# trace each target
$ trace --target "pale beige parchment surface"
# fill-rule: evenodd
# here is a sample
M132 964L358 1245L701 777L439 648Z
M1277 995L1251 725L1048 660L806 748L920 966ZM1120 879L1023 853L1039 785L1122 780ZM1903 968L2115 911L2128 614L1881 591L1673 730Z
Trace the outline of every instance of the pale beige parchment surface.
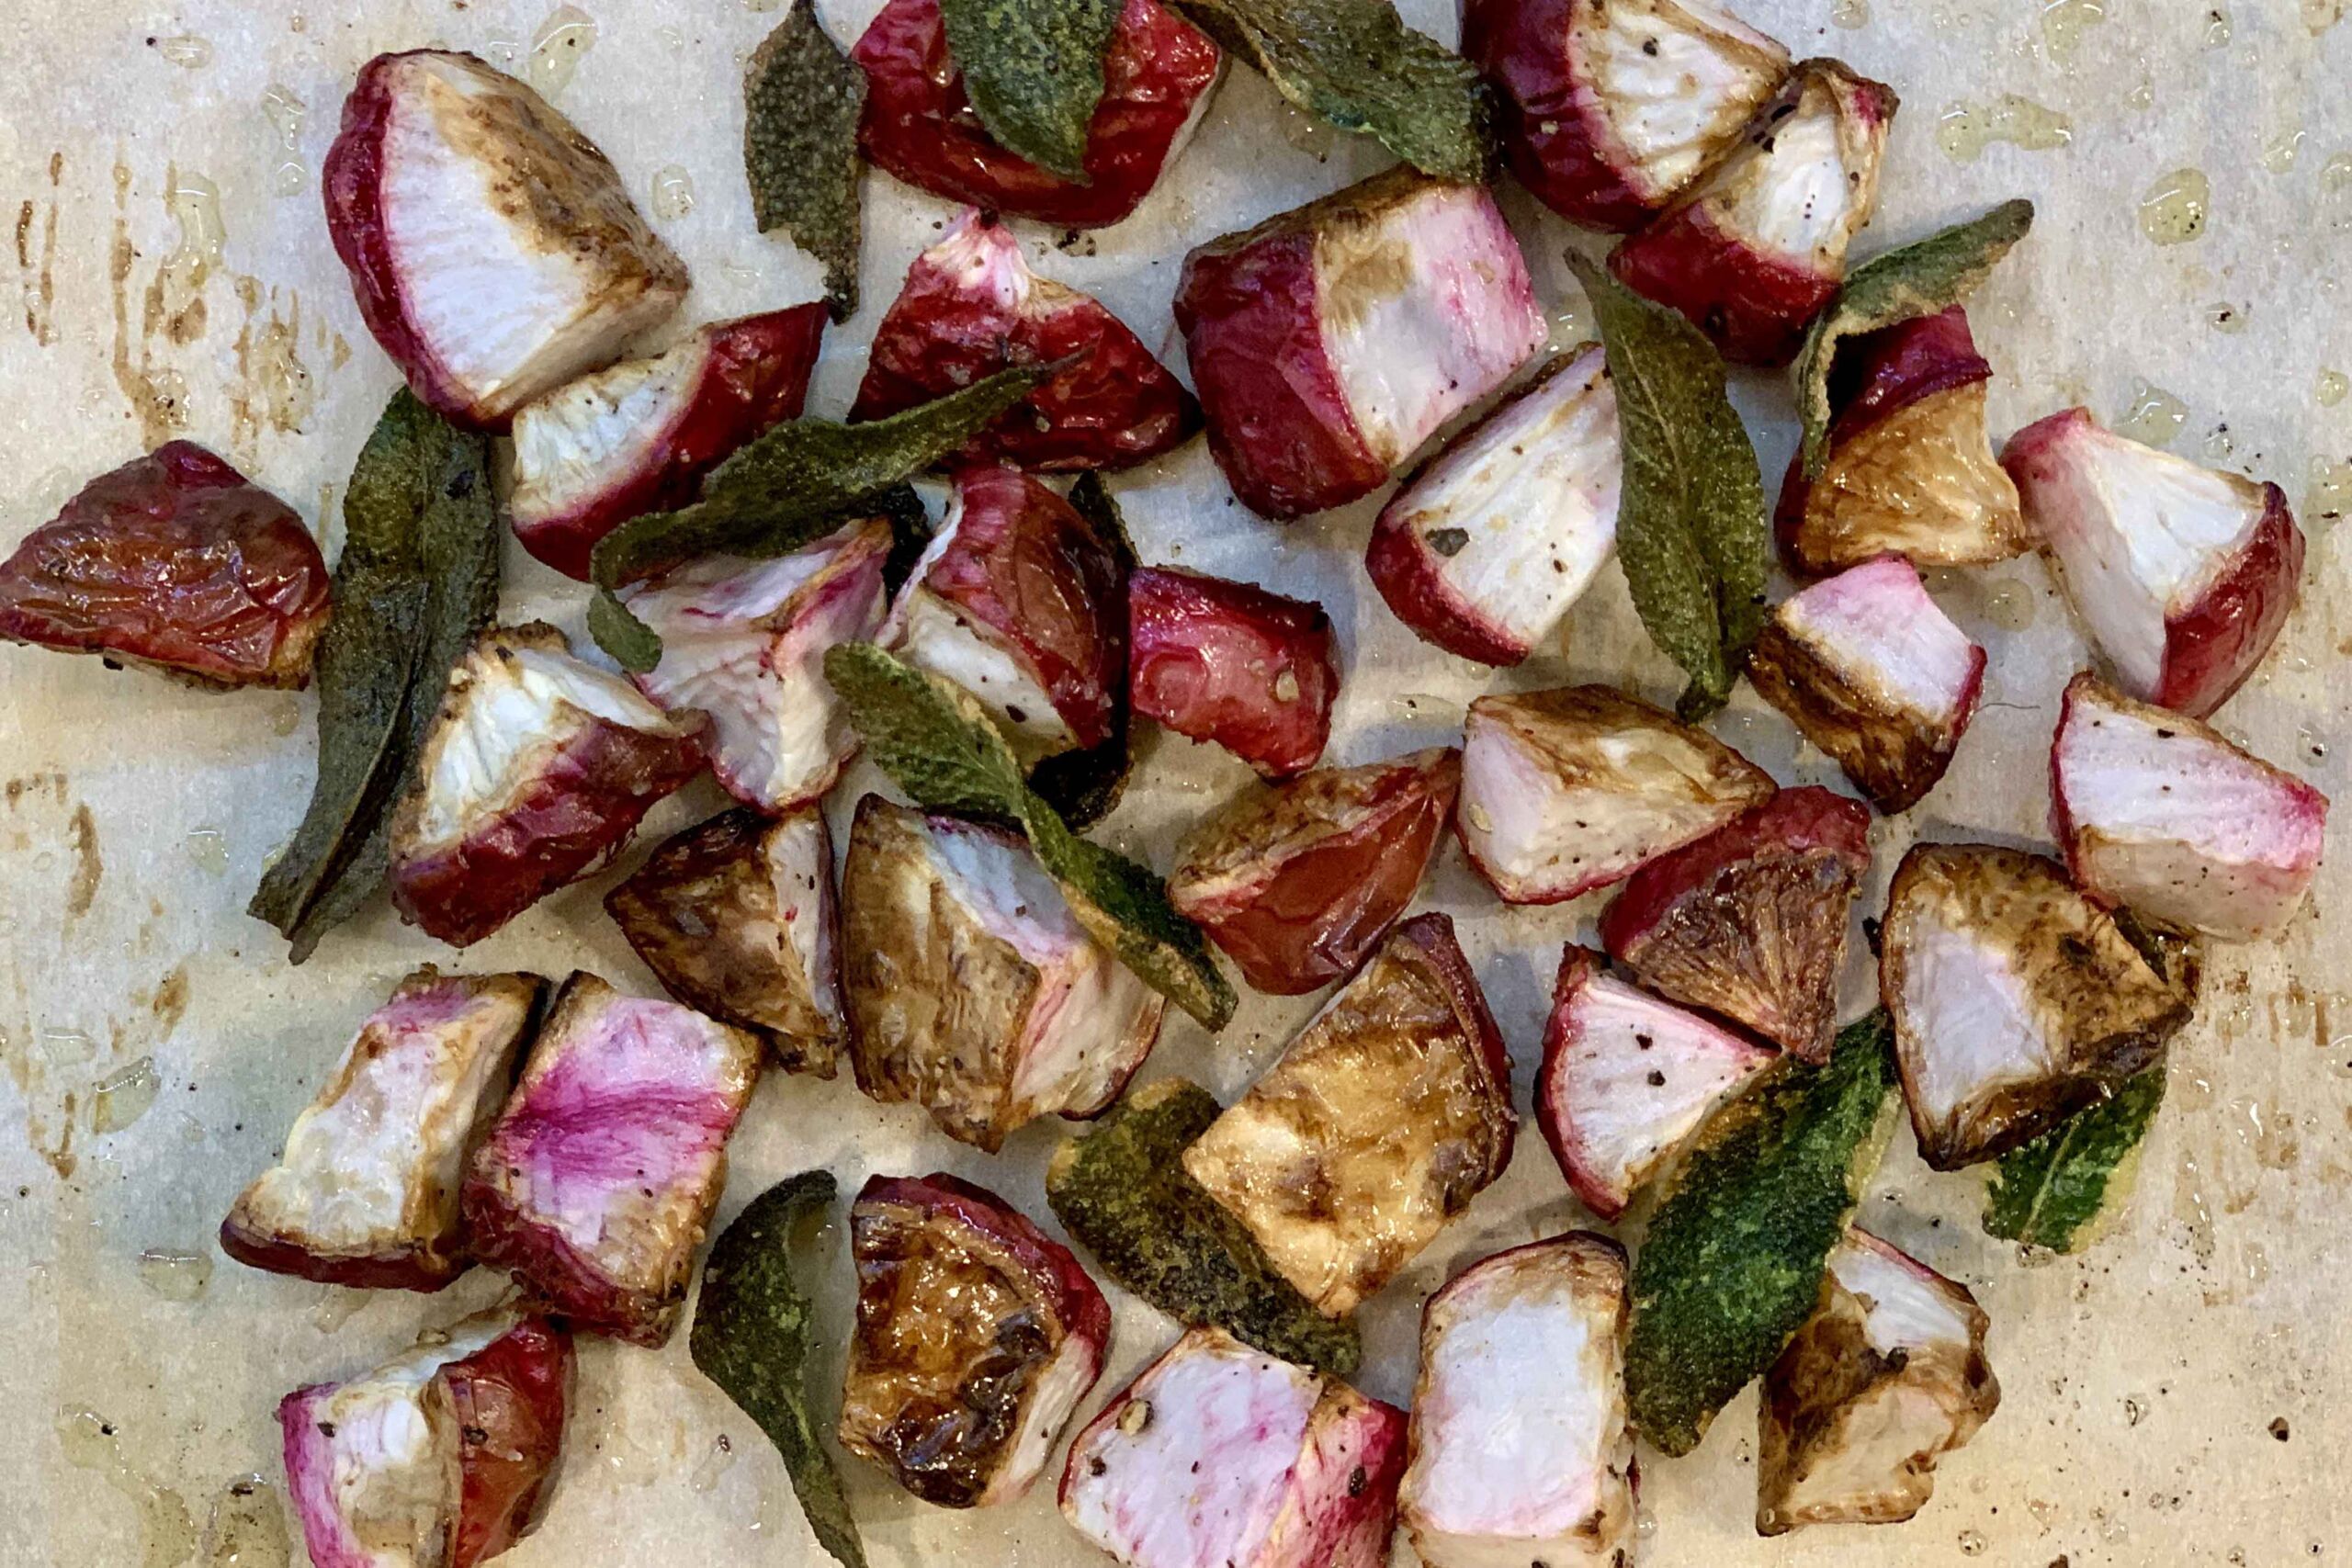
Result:
M308 793L312 698L205 694L52 653L2 648L0 686L0 1564L283 1564L274 1403L295 1384L361 1370L497 1292L479 1273L438 1299L334 1290L251 1272L216 1254L211 1231L371 1007L416 963L452 957L378 908L298 969L242 906ZM2005 1402L1911 1526L1753 1537L1753 1395L1687 1461L1645 1460L1645 1563L2324 1564L2352 1551L2341 1456L2352 1446L2352 857L2340 856L2277 946L2215 950L2131 1213L2093 1253L2030 1268L1976 1227L1980 1179L1928 1174L1900 1134L1865 1206L1868 1222L1980 1294ZM2323 372L2352 369L2352 32L2335 0L1773 0L1741 7L1802 53L1838 52L1904 96L1868 253L2023 193L2042 220L1973 309L1998 434L2074 401L2120 420L2149 382L2187 404L2174 446L2286 484L2313 537L2302 605L2265 670L2218 721L2263 753L2341 793L2348 753L2346 561L2308 497L2316 462L2352 463L2352 401L2327 402ZM548 0L9 0L0 7L0 197L15 236L0 280L0 544L38 525L82 481L175 432L213 445L335 538L341 481L395 377L361 326L318 212L317 171L353 70L374 51L439 43L526 67ZM1451 739L1480 690L1605 678L1663 700L1677 682L1640 634L1612 568L1542 657L1501 676L1421 646L1388 616L1358 564L1374 502L1282 530L1239 511L1199 445L1115 483L1146 558L1248 576L1330 606L1348 669L1332 759L1352 763ZM689 1364L683 1337L659 1355L585 1340L565 1465L541 1532L505 1559L514 1566L820 1564L772 1449ZM812 297L813 264L752 228L740 170L740 62L777 16L731 0L580 0L596 33L556 101L604 146L695 273L694 298L671 328ZM1024 224L1036 268L1100 296L1181 365L1167 306L1185 248L1383 167L1376 145L1317 130L1237 68L1188 153L1128 223L1078 242ZM1984 708L1944 784L1905 823L1881 824L1869 908L1911 833L2045 842L2044 750L2057 692L2085 649L2041 566L2030 560L1933 584L1945 607L1995 650ZM993 1159L944 1140L917 1112L772 1075L736 1136L722 1220L779 1176L821 1164L853 1191L870 1171L956 1170L1046 1218L1041 1171L1060 1128L1035 1125ZM1498 1247L1587 1221L1529 1124L1510 1173L1365 1313L1368 1391L1407 1398L1419 1302L1453 1269ZM1502 909L1449 846L1423 897L1454 915L1516 1056L1522 1108L1559 945L1589 936L1602 897L1552 909ZM927 1508L854 1463L848 1479L877 1565L1051 1568L1102 1561L1058 1520L1050 1490L977 1517ZM863 311L831 335L810 409L845 409L877 314L951 209L875 175L869 181ZM595 969L631 987L652 985L598 908L608 875L555 897L463 958L466 968ZM1163 740L1106 834L1165 869L1178 833L1247 782L1230 758ZM1251 998L1220 1041L1173 1016L1148 1074L1182 1072L1236 1094L1314 1004ZM1572 232L1512 190L1504 197L1566 344L1590 329L1559 254ZM1746 692L1715 727L1786 782L1834 782L1834 771ZM2071 122L2064 145L1973 147L1946 111L2012 95ZM2211 177L2202 237L2160 248L2139 227L2143 195L2181 168ZM504 614L581 626L582 593L509 547ZM1174 1336L1168 1322L1115 1291L1117 1340L1098 1400ZM1772 484L1794 439L1784 392L1760 378L1741 390ZM820 1278L830 1369L851 1292L836 1225ZM170 191L218 186L220 230L175 220ZM663 833L717 807L707 779L650 820ZM827 25L852 39L873 0L827 0ZM1417 0L1408 16L1450 40L1450 6ZM861 767L835 807L876 781Z

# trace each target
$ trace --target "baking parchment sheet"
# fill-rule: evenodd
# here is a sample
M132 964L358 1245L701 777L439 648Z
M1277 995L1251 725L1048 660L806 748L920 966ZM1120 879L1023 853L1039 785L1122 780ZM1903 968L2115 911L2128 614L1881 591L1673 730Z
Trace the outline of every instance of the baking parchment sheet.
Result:
M314 698L198 694L85 660L0 647L0 1563L299 1563L278 1510L275 1401L295 1384L361 1370L497 1292L480 1271L438 1298L330 1289L249 1271L216 1254L211 1232L373 1004L414 964L453 957L378 908L296 969L243 904L307 797ZM740 166L740 63L776 18L771 0L9 0L0 10L0 220L14 217L14 256L0 255L0 541L36 526L85 479L175 433L217 447L335 537L341 481L396 378L361 327L318 211L317 170L354 69L377 51L442 44L532 71L612 157L696 278L673 327L814 297L815 265L753 230ZM2215 950L2130 1213L2087 1257L2030 1266L1976 1228L1980 1178L1928 1174L1901 1135L1865 1205L1865 1222L1979 1293L2005 1401L1913 1525L1753 1537L1753 1394L1735 1403L1694 1457L1644 1465L1645 1562L2308 1563L2352 1552L2340 1457L2351 1443L2352 855L2337 855L2296 926L2274 947ZM1869 253L2022 193L2041 219L1973 307L1998 432L2074 401L2120 420L2152 384L2187 404L2174 447L2283 482L2301 504L2326 463L2352 464L2352 404L2328 401L2324 372L2352 367L2352 29L2328 0L1740 0L1743 13L1804 52L1838 53L1903 93ZM1604 679L1662 700L1678 687L1608 571L1545 655L1498 675L1420 645L1379 604L1358 564L1375 502L1283 529L1238 508L1199 444L1114 484L1145 558L1255 579L1329 607L1346 654L1333 761L1354 763L1453 739L1480 690ZM765 1439L690 1367L682 1334L661 1354L583 1340L576 1410L546 1523L511 1564L821 1562ZM1168 304L1186 248L1377 170L1377 146L1318 129L1237 67L1190 150L1133 220L1091 236L1022 227L1038 271L1094 292L1181 366ZM1995 650L1984 709L1947 780L1906 823L1880 823L1869 909L1910 833L2044 842L2044 756L2056 694L2085 649L2041 566L2030 559L1933 584L1946 608ZM852 1193L870 1171L955 1170L1046 1219L1041 1170L1061 1126L1035 1124L993 1159L938 1136L919 1111L772 1074L735 1139L722 1222L774 1179L821 1164ZM2347 776L2346 566L2335 536L2304 505L2313 542L2301 610L2222 727L2339 795ZM1530 1126L1510 1171L1364 1313L1369 1392L1407 1399L1420 1299L1465 1261L1586 1220ZM1050 1477L1023 1503L972 1515L927 1508L853 1461L848 1481L876 1564L1046 1567L1102 1561L1057 1517ZM1423 901L1454 915L1528 1086L1560 943L1588 939L1602 896L1551 909L1504 909L1449 846ZM875 174L868 181L863 312L830 335L810 409L844 409L877 315L951 209ZM651 987L598 903L609 876L562 892L462 958L466 968L589 969ZM1106 836L1165 869L1179 832L1248 781L1231 759L1170 738L1157 744ZM1253 997L1219 1040L1174 1013L1147 1073L1193 1075L1230 1100L1314 1005ZM1591 323L1559 257L1574 234L1512 189L1504 197L1566 345ZM1715 728L1786 783L1834 782L1834 770L1745 691ZM2141 231L2141 198L2171 173L2210 177L2202 235L2161 248ZM582 593L509 547L503 613L581 628ZM1099 1400L1172 1338L1174 1326L1117 1291L1116 1341ZM1793 444L1784 391L1762 378L1742 384L1769 482ZM820 1282L832 1365L852 1291L836 1225ZM643 843L718 807L707 780L658 811ZM873 0L826 0L828 28L853 40ZM1408 17L1450 40L1444 0L1410 0ZM877 780L861 767L834 797L840 810Z

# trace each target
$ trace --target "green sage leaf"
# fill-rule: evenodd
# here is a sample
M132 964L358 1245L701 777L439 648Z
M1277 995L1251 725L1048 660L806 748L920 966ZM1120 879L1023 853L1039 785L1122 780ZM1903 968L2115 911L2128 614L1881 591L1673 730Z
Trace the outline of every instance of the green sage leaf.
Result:
M404 389L394 396L356 460L345 500L345 538L334 575L333 613L319 649L319 762L308 809L292 840L266 871L247 909L288 937L293 962L304 962L324 932L367 906L389 874L391 808L404 791L452 669L495 614L501 536L485 437L458 431Z
M804 1219L831 1206L837 1190L831 1173L818 1169L785 1179L760 1195L720 1234L708 1257L688 1341L694 1365L759 1426L779 1450L812 1533L824 1550L847 1568L865 1568L862 1540L833 1459L823 1442L808 1367L812 1304L794 1277L790 1255L793 1234Z
M1987 1192L1981 1223L1990 1235L2062 1253L2080 1252L2096 1237L2101 1224L2128 1196L2133 1166L2165 1091L2166 1070L2162 1062L2126 1080L2110 1099L2079 1111L2035 1140L2001 1157Z
M1371 134L1397 156L1430 176L1464 184L1483 183L1491 174L1495 153L1487 96L1475 67L1429 37L1407 27L1388 0L1176 0L1177 8L1228 51L1253 63L1289 102L1341 130Z
M826 674L856 725L870 756L921 807L1016 827L1024 832L1042 866L1060 886L1080 924L1128 968L1212 1031L1224 1027L1236 1007L1235 992L1213 962L1201 931L1170 905L1163 882L1145 867L1078 836L1027 783L1010 744L982 705L955 683L914 669L872 644L854 643L834 646L826 656Z
M949 51L973 108L990 137L1010 152L1065 179L1089 184L1084 163L1089 126L1104 90L1104 59L1123 10L1122 0L941 0L940 13Z
M1702 718L1725 702L1761 624L1770 546L1763 487L1752 443L1726 395L1724 363L1707 339L1679 313L1652 305L1623 288L1599 265L1572 251L1566 258L1592 302L1601 333L1619 415L1623 468L1616 546L1634 605L1650 637L1690 678L1679 708L1685 719Z
M2019 198L2006 202L1978 218L1876 257L1851 272L1836 301L1813 322L1794 366L1796 393L1804 433L1802 454L1805 475L1817 478L1826 461L1830 422L1829 377L1840 341L1945 310L1965 299L2030 228L2034 215L2032 202Z
M840 322L856 310L862 219L857 129L866 95L866 78L825 32L815 14L814 0L794 0L784 20L753 52L745 77L745 166L760 231L783 229L825 267L827 302L833 320Z

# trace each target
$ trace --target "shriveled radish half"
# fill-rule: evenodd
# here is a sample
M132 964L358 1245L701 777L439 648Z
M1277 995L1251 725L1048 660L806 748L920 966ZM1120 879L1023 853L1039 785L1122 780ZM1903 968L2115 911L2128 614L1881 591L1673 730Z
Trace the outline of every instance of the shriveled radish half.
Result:
M2067 686L2051 754L2052 823L2077 883L2096 896L2163 921L2222 940L2242 941L2275 934L2301 907L2321 863L2329 802L2318 790L2239 748L2202 723L2130 698L2086 671Z
M420 399L459 424L502 432L521 406L618 358L628 338L670 315L690 286L686 266L638 213L616 170L589 139L528 85L467 53L425 50L377 56L361 68L322 173L330 238L351 276L362 319Z
M2306 545L2279 487L2209 468L2104 430L2078 407L2046 418L2010 437L2002 462L2018 485L2029 525L2044 553L2054 561L2078 615L2122 689L2134 696L2199 718L2212 712L2244 682L2268 650L2296 603Z
M1326 749L1340 678L1331 620L1320 605L1240 582L1167 567L1141 567L1129 581L1130 697L1135 712L1188 738L1220 744L1268 777L1279 778L1312 767Z
M1939 782L1975 711L1988 656L1936 605L1910 562L1891 555L1849 570L1791 596L1769 616L1750 658L1748 673L1759 694L1789 716L1809 740L1838 761L1849 780L1889 815L1910 809Z
M1473 863L1508 903L1556 903L1622 879L1649 861L1705 836L1772 794L1770 776L1713 737L1613 688L1589 685L1478 698L1468 712L1456 826Z
M1617 411L1603 353L1597 345L1553 360L1528 385L1448 443L1382 510L1367 549L1367 571L1393 612L1424 639L1451 652L1494 665L1517 664L1550 635L1599 573L1614 547L1622 468Z
M1672 207L1615 249L1609 265L1626 287L1685 314L1734 362L1770 367L1792 359L1807 326L1843 285L1849 243L1875 212L1881 160L1898 99L1891 87L1859 76L1836 60L1800 62L1773 104L1753 120L1743 141Z
M1778 1057L1776 1054L1686 1010L1608 976L1597 955L1572 943L1563 952L1535 1092L1537 1122L1571 1187L1592 1212L1607 1221L1620 1217L1644 1185L1663 1170L1702 1122Z
M705 326L662 355L621 363L581 378L521 407L514 418L514 487L509 508L517 538L532 555L567 575L586 581L594 546L620 524L649 512L684 505L695 498L702 476L753 436L800 413L828 314L820 301Z
M1547 329L1517 242L1487 188L1445 184L1402 165L1243 231L1212 241L1188 254L1174 304L1216 458L1245 506L1281 521L1340 505L1372 492L1444 423L1498 388L1543 344Z
M1779 90L1790 71L1790 53L1777 41L1747 25L1715 0L1471 0L1464 15L1462 51L1493 85L1499 104L1498 130L1512 174L1552 210L1589 228L1623 231L1638 228L1736 144L1754 114Z

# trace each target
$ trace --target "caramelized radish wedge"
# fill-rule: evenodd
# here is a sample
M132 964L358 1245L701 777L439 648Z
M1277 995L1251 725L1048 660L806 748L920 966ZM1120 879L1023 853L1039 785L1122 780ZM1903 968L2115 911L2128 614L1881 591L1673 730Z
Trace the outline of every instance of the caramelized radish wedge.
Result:
M1596 954L1571 943L1563 952L1535 1092L1537 1123L1571 1188L1594 1213L1606 1221L1621 1217L1641 1189L1664 1169L1704 1120L1776 1059L1776 1055L1699 1016L1608 976Z
M1235 234L1212 241L1188 254L1173 307L1207 423L1211 451L1242 502L1262 516L1283 521L1338 506L1373 492L1440 427L1499 387L1542 344L1547 330L1520 247L1487 188L1446 184L1401 166Z
M1888 815L1908 810L1940 781L1976 709L1988 657L1936 605L1911 563L1892 555L1846 570L1786 599L1767 620L1751 656L1748 673L1759 694L1789 716L1809 740L1838 761L1849 779Z
M966 444L960 457L969 463L1006 462L1025 469L1052 472L1125 468L1179 446L1201 428L1199 404L1126 326L1091 296L1031 273L1016 236L992 215L967 210L940 243L919 256L876 333L851 420L875 420L943 397L1009 367L1077 360Z
M1514 1568L1521 1562L1608 1568L1631 1562L1635 1532L1636 1463L1624 1386L1624 1352L1631 1312L1625 1252L1615 1241L1577 1231L1512 1249L1476 1263L1428 1300L1421 1319L1419 1368L1408 1427L1409 1462L1399 1489L1399 1519L1426 1568Z
M1773 793L1770 777L1709 734L1679 723L1660 709L1604 686L1589 685L1478 698L1468 712L1456 824L1472 862L1507 903L1556 903L1623 879L1645 863L1709 834Z
M1603 914L1599 931L1609 953L1645 985L1676 1001L1729 1019L1808 1061L1826 1060L1853 898L1870 863L1868 807L1824 789L1810 787L1783 790L1717 832L1636 871Z
M1615 249L1611 269L1625 286L1689 317L1733 362L1765 367L1785 366L1793 358L1805 329L1842 286L1850 242L1875 211L1880 164L1897 99L1892 88L1859 76L1835 60L1811 60L1799 64L1773 104L1756 118L1742 142L1672 207Z
M1118 1395L1074 1439L1059 1489L1060 1511L1077 1531L1127 1568L1385 1568L1390 1558L1397 1483L1406 1465L1407 1416L1339 1381L1250 1349L1217 1327L1192 1327Z
M1332 625L1321 605L1270 592L1254 585L1166 567L1141 567L1129 581L1130 698L1136 713L1190 739L1219 744L1272 779L1310 769L1326 749L1340 678Z
M2027 522L2045 554L2054 561L2080 618L2124 691L2140 699L2202 718L2236 692L2267 653L2296 604L2306 545L2279 487L2211 469L2105 431L2079 407L2049 417L2012 435L2001 460L2020 489Z
M639 214L615 168L589 139L528 85L469 54L430 50L377 56L361 68L322 173L330 236L351 277L361 317L421 400L459 425L502 433L521 406L618 358L628 338L668 317L688 292L687 268Z
M828 314L822 302L707 325L660 356L627 361L581 378L522 407L514 418L514 488L509 509L517 538L533 556L570 577L587 581L593 547L619 525L646 513L682 506L695 499L703 475L749 440L801 412Z
M1833 410L1826 464L1817 479L1807 479L1801 452L1785 476L1775 517L1776 536L1792 570L1815 577L1833 573L1892 552L1927 568L1984 565L2009 558L2030 547L2016 485L1994 457L1985 423L1985 397L1992 367L1976 352L1963 309L1956 305L1938 315L1919 317L1840 344L1828 388Z
M1394 613L1425 640L1456 654L1494 665L1516 665L1549 636L1595 578L1613 549L1623 463L1615 401L1600 346L1554 359L1530 383L1452 440L1383 508L1367 550L1368 575Z
M1757 1531L1768 1537L1815 1524L1888 1524L1908 1520L1932 1497L1938 1460L1965 1444L1998 1409L2001 1390L1984 1354L1989 1320L1967 1288L1856 1227L1829 1256L1820 1304L1765 1375L1759 1409Z
M2095 896L2158 920L2224 941L2246 941L2277 933L2300 908L2321 863L2329 802L2318 790L2242 750L2202 723L2132 699L2086 671L2067 686L2051 754L2052 824L2076 882Z
M1755 113L1779 91L1790 70L1789 51L1713 0L1471 0L1464 15L1462 51L1492 84L1499 102L1499 130L1509 165L1519 181L1555 212L1589 228L1619 231L1636 230L1735 146Z

